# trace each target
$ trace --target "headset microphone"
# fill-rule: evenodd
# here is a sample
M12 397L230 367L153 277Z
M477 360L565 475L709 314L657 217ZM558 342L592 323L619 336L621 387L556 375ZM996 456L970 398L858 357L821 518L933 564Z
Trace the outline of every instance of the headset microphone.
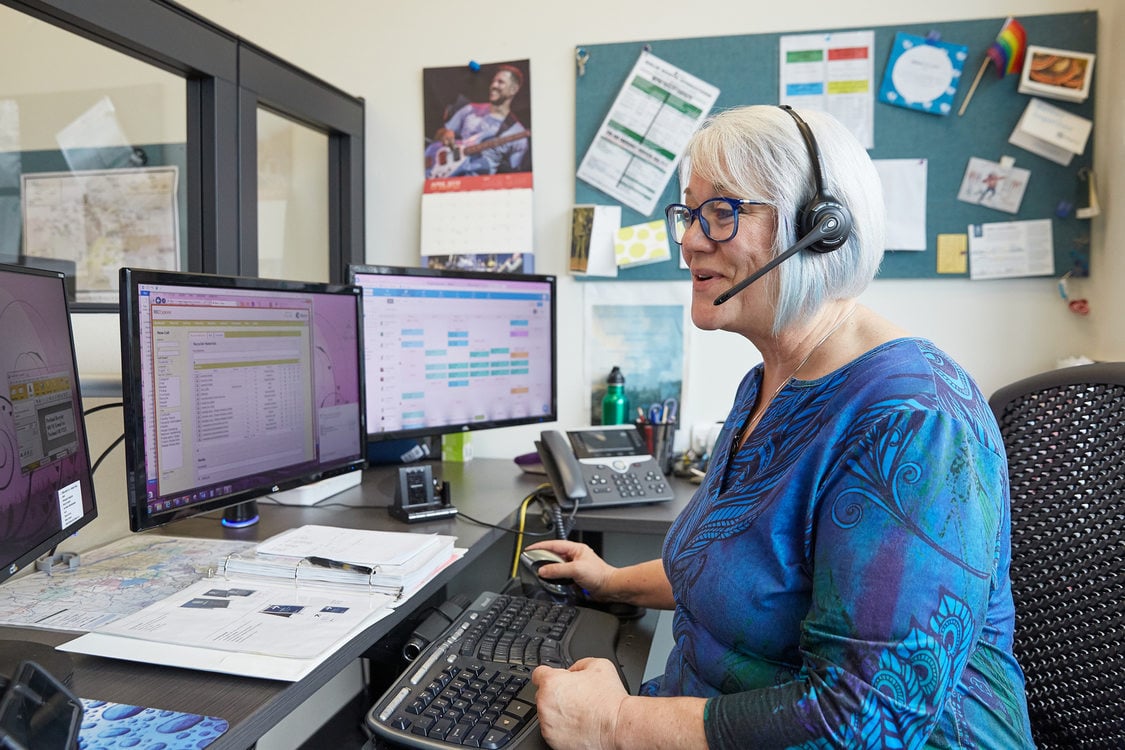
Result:
M806 145L811 161L815 192L813 198L802 208L797 218L797 228L800 239L785 251L748 277L717 297L713 304L717 306L725 302L784 261L805 248L821 254L833 251L843 246L851 232L852 218L847 208L826 192L823 161L811 128L789 105L780 105L780 109L788 113L794 120Z
M716 306L721 305L751 284L755 282L774 268L801 250L839 232L838 219L833 216L826 216L816 225L812 231L782 253L767 263L748 277L718 296L712 303Z

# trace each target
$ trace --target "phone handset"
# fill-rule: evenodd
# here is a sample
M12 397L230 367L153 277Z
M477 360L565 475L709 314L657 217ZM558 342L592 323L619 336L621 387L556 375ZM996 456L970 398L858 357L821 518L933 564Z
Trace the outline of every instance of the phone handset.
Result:
M541 433L541 441L534 442L542 464L558 500L569 502L572 506L577 505L588 498L588 491L583 474L574 451L565 437L561 432L548 430Z

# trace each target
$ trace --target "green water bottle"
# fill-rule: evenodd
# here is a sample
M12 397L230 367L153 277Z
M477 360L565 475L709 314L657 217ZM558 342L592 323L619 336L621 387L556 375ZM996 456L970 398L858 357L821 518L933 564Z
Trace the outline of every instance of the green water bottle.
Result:
M625 379L618 366L614 366L607 379L607 390L602 402L602 425L615 425L626 424L629 420L629 403L624 391Z

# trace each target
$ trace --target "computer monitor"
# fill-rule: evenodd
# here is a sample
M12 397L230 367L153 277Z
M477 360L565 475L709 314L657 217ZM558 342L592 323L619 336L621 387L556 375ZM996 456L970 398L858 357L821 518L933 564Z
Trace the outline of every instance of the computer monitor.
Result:
M368 440L373 441L427 436L557 421L556 308L554 276L366 265L351 266L349 279L363 290L364 332Z
M0 404L0 583L46 554L95 518L97 514L64 273L0 264L0 371L5 379ZM35 644L0 640L0 676L9 677L21 659L40 658Z
M125 414L127 490L131 530L140 531L202 513L235 506L258 497L361 469L366 464L360 291L353 286L125 268L120 273L122 353L122 388ZM254 513L225 515L233 523L252 522Z

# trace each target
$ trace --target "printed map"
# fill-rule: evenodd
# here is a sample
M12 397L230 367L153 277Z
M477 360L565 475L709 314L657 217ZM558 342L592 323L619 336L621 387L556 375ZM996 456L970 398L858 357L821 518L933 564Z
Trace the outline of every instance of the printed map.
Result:
M0 585L0 624L61 630L90 631L163 599L214 573L228 555L245 551L253 547L253 542L184 538L144 534L128 536L103 547L83 553L78 568L47 573L37 571Z

